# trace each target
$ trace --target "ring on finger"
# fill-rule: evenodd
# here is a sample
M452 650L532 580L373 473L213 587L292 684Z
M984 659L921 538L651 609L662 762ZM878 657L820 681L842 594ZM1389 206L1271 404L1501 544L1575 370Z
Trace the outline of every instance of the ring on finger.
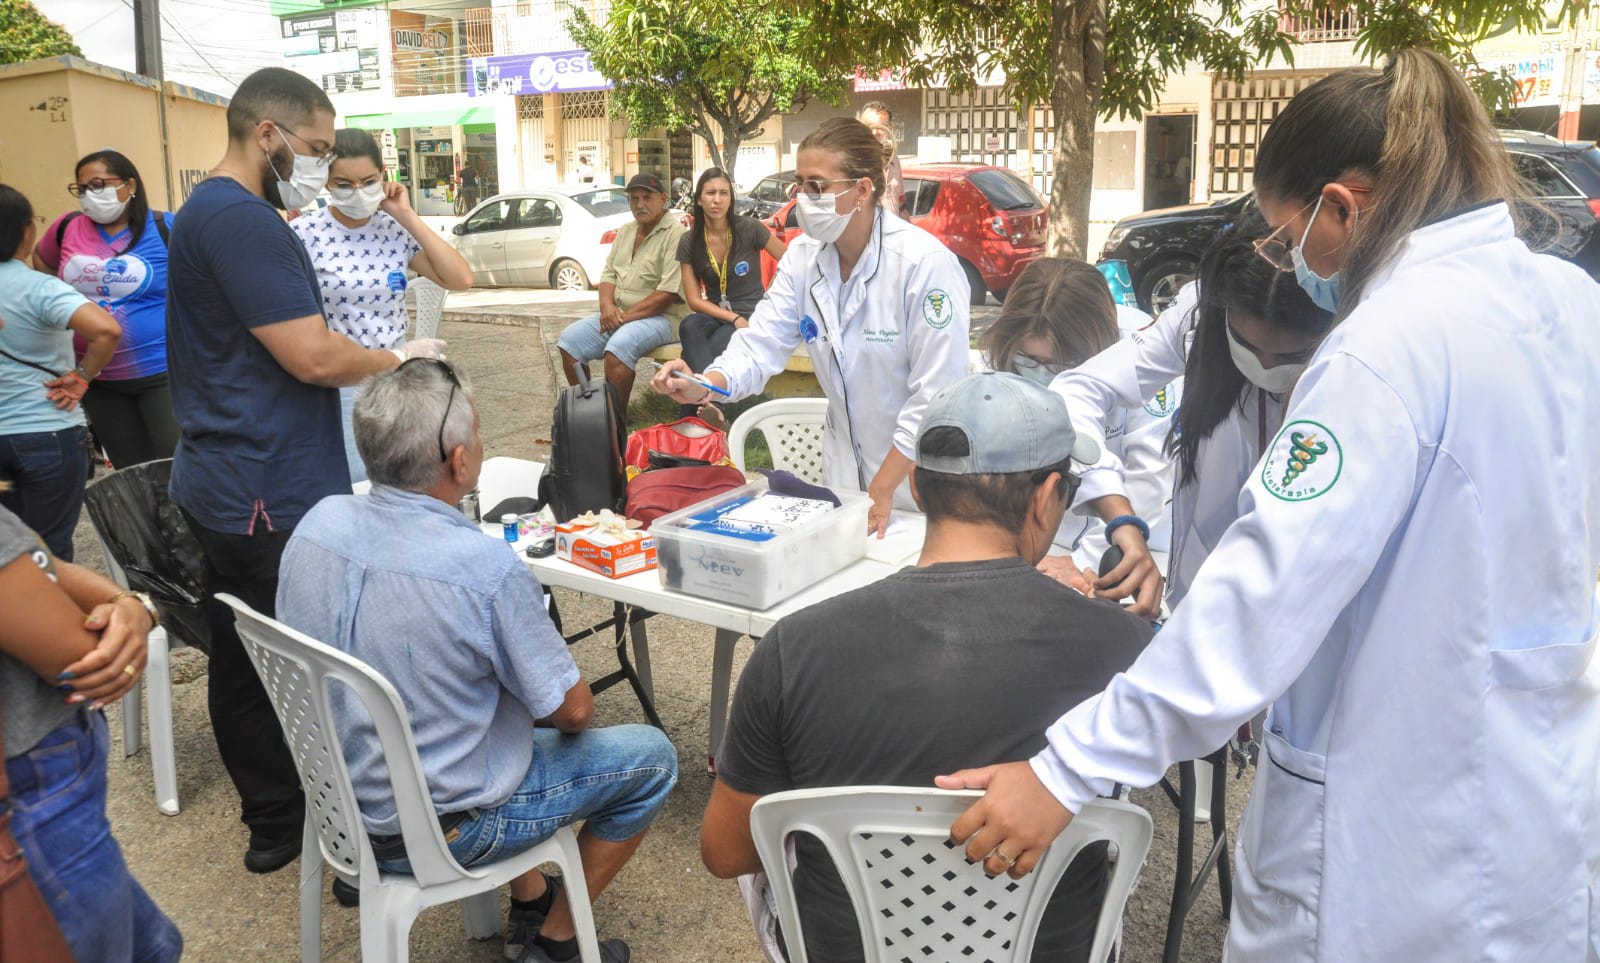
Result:
M1015 864L1016 859L1007 855L996 847L992 855L1002 861L1005 865L1008 868Z
M127 675L131 678L137 677L138 671L134 665L131 664L125 667L124 672Z

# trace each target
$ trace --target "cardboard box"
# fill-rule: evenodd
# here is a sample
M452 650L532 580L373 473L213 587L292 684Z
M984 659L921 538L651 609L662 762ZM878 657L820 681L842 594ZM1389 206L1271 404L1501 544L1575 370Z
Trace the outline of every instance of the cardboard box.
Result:
M620 578L657 568L657 545L655 537L646 533L642 538L624 540L589 526L568 524L556 526L556 557L611 578Z

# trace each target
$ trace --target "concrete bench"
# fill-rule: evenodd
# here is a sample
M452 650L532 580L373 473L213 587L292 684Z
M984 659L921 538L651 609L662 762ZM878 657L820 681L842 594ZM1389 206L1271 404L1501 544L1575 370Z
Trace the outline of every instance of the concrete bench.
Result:
M773 398L792 397L816 397L821 395L821 390L805 346L798 346L790 356L784 370L769 380L762 394ZM659 363L679 358L681 354L680 343L673 342L649 352L647 356Z

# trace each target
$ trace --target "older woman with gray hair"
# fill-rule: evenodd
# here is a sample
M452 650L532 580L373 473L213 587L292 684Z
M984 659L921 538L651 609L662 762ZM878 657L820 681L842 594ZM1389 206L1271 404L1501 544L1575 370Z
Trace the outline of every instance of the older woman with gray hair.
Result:
M416 359L367 381L353 411L355 441L374 487L369 494L326 497L298 525L283 555L277 610L280 620L359 659L390 680L407 704L421 765L451 852L464 867L499 860L529 849L564 825L583 822L579 843L590 898L595 899L631 856L677 779L676 751L661 731L637 725L590 729L594 701L545 609L542 586L514 550L502 540L487 537L454 507L477 483L484 455L470 382L446 361ZM364 822L381 869L410 873L377 733L363 710L335 703L339 732ZM534 870L512 881L505 957L536 962L575 959L576 933L561 883ZM604 940L601 960L624 963L630 955L622 940Z

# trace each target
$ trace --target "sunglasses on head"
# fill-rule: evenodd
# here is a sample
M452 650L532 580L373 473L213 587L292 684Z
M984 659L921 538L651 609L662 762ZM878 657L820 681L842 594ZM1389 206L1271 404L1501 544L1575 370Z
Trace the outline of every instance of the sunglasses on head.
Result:
M443 435L454 399L461 385L458 377L451 366L445 360L434 358L411 358L403 362L399 367L403 369L408 365L419 364L426 364L436 367L451 384L450 394L438 432L438 448L441 461L448 461L448 455L443 444Z

